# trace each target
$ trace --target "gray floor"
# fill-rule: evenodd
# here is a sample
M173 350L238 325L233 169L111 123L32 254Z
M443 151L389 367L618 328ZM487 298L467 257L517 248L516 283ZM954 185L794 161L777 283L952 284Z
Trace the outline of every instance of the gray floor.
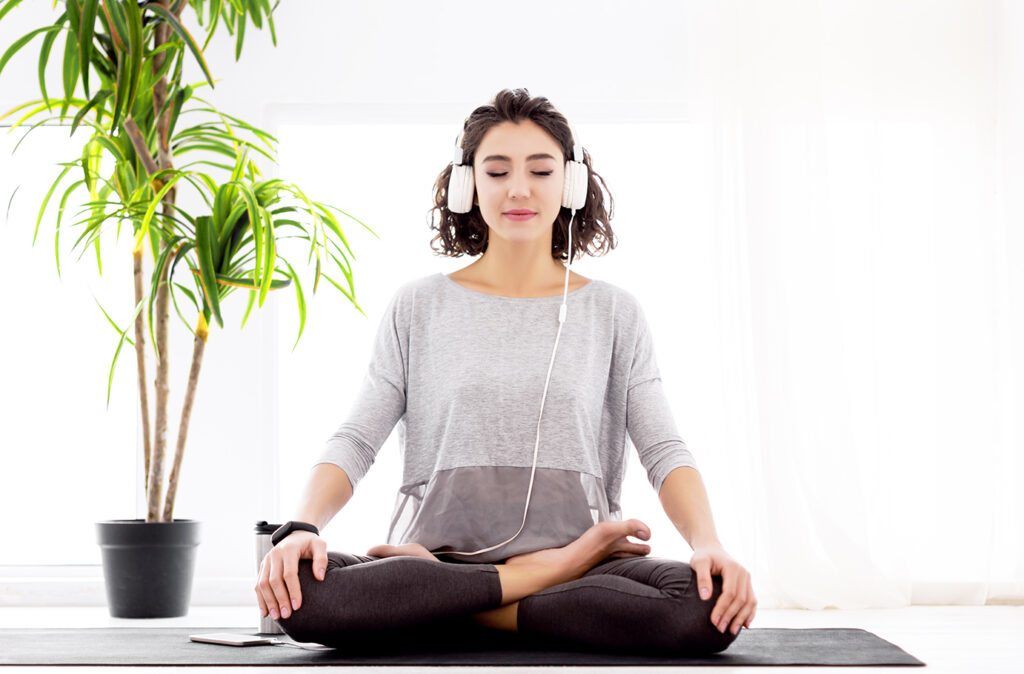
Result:
M931 674L958 672L1017 672L1024 661L1024 606L913 606L901 609L838 611L759 610L752 627L855 627L868 630L897 645L928 664L927 669L911 668L904 671L922 671ZM188 617L167 619L137 620L111 618L106 607L0 607L0 627L198 626L246 625L259 626L255 607L200 607L191 607ZM131 670L166 674L179 671L195 673L212 670L244 672L295 674L296 668L256 667L138 667ZM826 672L849 674L867 671L895 671L891 668L771 667L771 674ZM502 671L536 674L543 671L560 672L626 671L626 668L580 667L509 667ZM4 667L1 673L68 674L68 667ZM404 672L442 670L446 672L481 672L481 667L393 667L387 671ZM732 672L750 672L756 668L708 667L691 667L686 672L721 674ZM345 670L355 673L376 671L380 668L352 667ZM98 667L75 667L73 672L93 672L107 669ZM644 672L676 671L680 668L645 667Z

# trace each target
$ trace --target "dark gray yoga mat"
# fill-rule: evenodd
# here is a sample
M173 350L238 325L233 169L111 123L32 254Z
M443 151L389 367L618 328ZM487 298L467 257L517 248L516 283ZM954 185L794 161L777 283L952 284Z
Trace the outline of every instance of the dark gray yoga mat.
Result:
M0 629L0 665L157 665L277 666L342 665L680 665L901 665L920 666L926 664L892 644L863 629L839 628L810 629L756 628L743 630L728 649L718 654L699 656L613 653L536 646L522 640L517 633L480 629L478 633L458 634L448 643L433 642L430 646L389 644L365 653L338 649L314 651L279 645L247 646L241 647L191 642L188 635L215 632L255 634L254 630L241 627L164 628ZM287 635L263 635L288 640Z

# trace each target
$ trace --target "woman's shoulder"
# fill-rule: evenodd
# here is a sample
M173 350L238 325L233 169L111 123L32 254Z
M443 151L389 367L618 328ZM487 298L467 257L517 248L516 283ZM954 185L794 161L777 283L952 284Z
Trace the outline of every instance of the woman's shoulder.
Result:
M636 293L620 284L602 279L594 279L596 294L605 300L616 313L624 313L631 316L642 312L640 299Z

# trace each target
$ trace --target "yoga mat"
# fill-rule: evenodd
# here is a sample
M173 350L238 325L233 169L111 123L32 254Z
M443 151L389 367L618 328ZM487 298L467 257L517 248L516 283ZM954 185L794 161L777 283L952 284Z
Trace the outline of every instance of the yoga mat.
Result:
M64 628L0 629L0 665L168 665L308 666L313 665L593 665L605 666L635 665L900 665L921 666L926 664L866 630L846 628L801 629L775 628L743 629L728 649L716 654L699 656L611 653L572 649L531 647L515 633L481 628L480 634L458 634L452 642L428 647L391 644L369 652L336 649L315 651L280 645L232 646L190 642L189 634L225 632L254 635L255 629L240 627L153 628ZM263 635L289 641L288 635Z

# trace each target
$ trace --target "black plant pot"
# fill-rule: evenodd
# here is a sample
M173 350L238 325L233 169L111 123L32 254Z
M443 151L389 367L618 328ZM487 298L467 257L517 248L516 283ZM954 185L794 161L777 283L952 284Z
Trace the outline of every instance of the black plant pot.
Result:
M176 519L171 522L147 522L141 519L97 522L98 542L101 548L106 592L111 616L127 618L154 618L187 616L190 601L196 552L199 541L200 522L194 520Z

